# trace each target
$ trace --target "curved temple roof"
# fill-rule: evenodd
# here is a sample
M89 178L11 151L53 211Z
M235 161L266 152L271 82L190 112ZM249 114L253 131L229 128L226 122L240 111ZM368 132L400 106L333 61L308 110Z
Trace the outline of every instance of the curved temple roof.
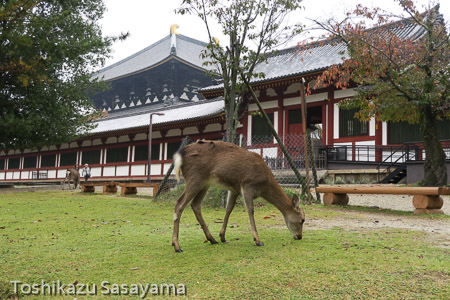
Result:
M171 34L142 50L110 66L106 67L94 74L93 78L102 78L107 81L123 76L141 72L154 66L165 60L171 56L175 56L201 69L206 69L203 65L203 61L200 57L201 52L206 48L206 43L181 35Z
M207 102L203 102L175 107L171 109L159 110L157 111L165 114L162 116L155 116L152 121L153 125L185 121L193 119L214 116L223 112L224 108L224 103L222 99L210 100ZM149 114L152 112L157 112L156 111L148 111L144 113L129 115L128 116L112 117L99 120L95 122L98 126L89 132L89 134L93 134L112 131L149 126Z

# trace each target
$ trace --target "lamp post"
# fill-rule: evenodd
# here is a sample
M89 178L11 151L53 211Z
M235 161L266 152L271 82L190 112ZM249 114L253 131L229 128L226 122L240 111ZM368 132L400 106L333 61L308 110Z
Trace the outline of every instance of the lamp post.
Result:
M147 182L150 183L151 181L150 177L151 167L151 157L152 139L152 119L153 115L157 115L161 116L165 114L163 113L150 113L149 133L148 136L148 167Z

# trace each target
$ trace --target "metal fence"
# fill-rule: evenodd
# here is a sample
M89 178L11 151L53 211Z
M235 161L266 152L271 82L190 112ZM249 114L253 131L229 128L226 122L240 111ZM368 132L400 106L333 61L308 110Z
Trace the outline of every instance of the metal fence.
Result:
M295 188L300 188L301 184L291 168L280 146L272 136L253 136L249 139L242 135L238 135L233 139L234 143L250 151L257 153L262 156L276 178L280 185ZM288 135L280 137L285 147L290 155L295 166L304 177L306 175L305 171L306 167L305 156L305 145L306 141L304 135ZM309 172L312 179L312 163L314 162L316 169L320 170L326 168L326 163L327 157L326 153L320 150L320 140L313 140L313 155L308 151L309 159ZM174 178L168 178L166 183L161 192L164 192L177 186Z

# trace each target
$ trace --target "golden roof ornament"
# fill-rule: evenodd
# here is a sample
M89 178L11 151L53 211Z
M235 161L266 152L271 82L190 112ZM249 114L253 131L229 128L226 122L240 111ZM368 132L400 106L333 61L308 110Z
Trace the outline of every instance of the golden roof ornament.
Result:
M178 28L180 27L176 24L174 24L170 26L170 34L180 35L178 34L180 33L176 32L177 27Z

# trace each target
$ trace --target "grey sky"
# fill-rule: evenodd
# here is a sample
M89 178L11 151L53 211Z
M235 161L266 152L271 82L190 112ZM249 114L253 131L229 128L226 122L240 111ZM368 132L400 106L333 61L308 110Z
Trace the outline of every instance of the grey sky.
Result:
M107 66L137 52L168 35L171 24L179 24L178 33L200 40L207 41L207 35L205 27L201 20L196 17L187 15L182 16L175 14L174 10L181 4L181 0L130 0L126 1L120 0L105 0L107 11L102 22L104 35L117 35L123 32L129 32L130 36L127 40L115 43L113 57L106 61ZM342 17L345 11L352 10L358 2L366 6L377 6L387 10L399 12L398 5L392 0L303 0L305 9L291 17L292 20L299 20L306 24L311 23L306 19L326 19L332 16ZM443 13L446 21L450 21L450 1L441 0L440 12ZM226 40L221 33L219 26L211 28L214 33L222 42ZM428 4L429 0L416 0L419 8ZM300 42L303 37L299 36L294 42Z

